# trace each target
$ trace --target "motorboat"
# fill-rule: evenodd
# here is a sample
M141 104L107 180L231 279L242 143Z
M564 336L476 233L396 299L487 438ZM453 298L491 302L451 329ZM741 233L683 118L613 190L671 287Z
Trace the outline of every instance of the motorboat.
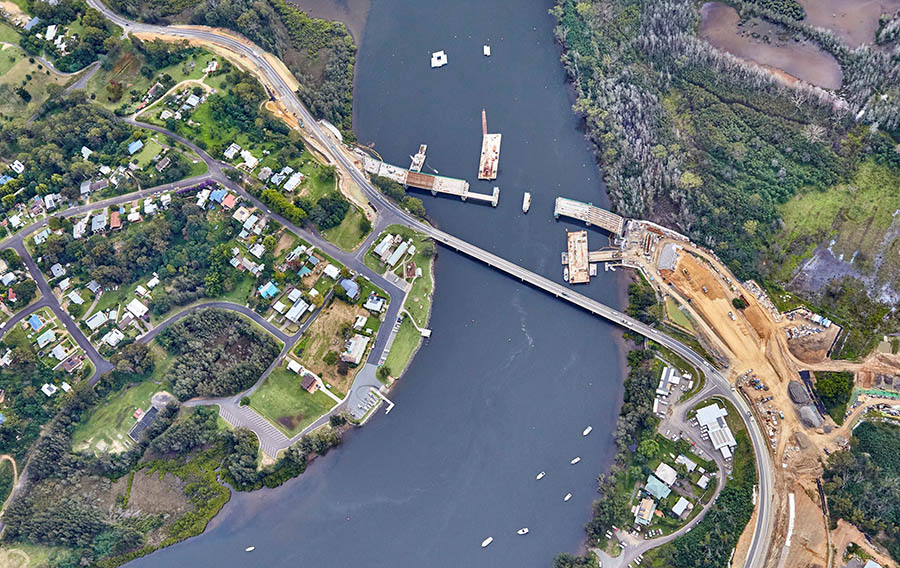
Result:
M573 465L579 463L581 460L581 458L577 456L571 460L570 463L571 464Z
M250 546L246 548L245 547L245 552L251 552L255 550L255 546Z
M493 537L489 537L482 541L481 546L483 548L485 548L490 545L493 541Z
M571 493L567 493L564 498L564 501L568 501L572 498L572 494Z
M545 478L546 472L542 471L538 473L536 477L536 480L540 480L543 479L544 476Z
M529 529L526 527L520 528L517 532L518 535L524 535L529 533Z
M563 275L564 281L568 282L569 280L569 269L567 265L565 268L564 266Z
M583 431L582 435L585 436L589 435L590 434L592 430L592 426L587 426Z
M531 196L530 192L525 192L523 198L523 202L522 209L523 213L527 213L530 207L531 201Z

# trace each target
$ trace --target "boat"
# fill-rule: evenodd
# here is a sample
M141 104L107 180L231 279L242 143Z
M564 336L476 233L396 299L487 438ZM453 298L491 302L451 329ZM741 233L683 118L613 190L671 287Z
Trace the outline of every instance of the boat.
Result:
M531 201L531 196L530 192L525 192L523 198L523 202L522 209L523 213L527 213L530 207Z
M484 46L483 44L483 55L487 57L491 56L491 48L490 46L485 44Z
M255 546L250 546L246 548L245 547L245 552L251 552L255 550Z
M546 472L542 471L538 473L536 477L536 480L541 480L546 474Z
M431 58L431 68L439 68L444 66L448 63L448 59L446 54L442 49L441 51L433 52Z
M482 541L481 546L483 548L485 548L490 545L493 541L493 537L489 537Z
M564 501L568 501L571 499L572 495L571 493L567 493L564 498Z
M529 533L529 529L527 527L523 527L517 531L517 534L522 535L528 534Z
M568 282L569 280L569 269L567 265L566 267L564 267L563 275L564 281Z
M570 463L571 464L573 465L579 463L581 460L581 458L577 456L571 460Z
M590 434L592 430L592 426L587 426L583 431L582 435L585 436L589 435Z

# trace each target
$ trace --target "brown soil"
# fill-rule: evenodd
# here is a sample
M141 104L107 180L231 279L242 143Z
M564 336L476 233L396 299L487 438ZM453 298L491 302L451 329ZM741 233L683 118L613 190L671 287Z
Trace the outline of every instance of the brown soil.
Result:
M286 430L291 431L295 430L299 424L303 421L304 415L302 414L297 414L290 416L285 416L281 417L277 420L279 424L283 426Z
M330 350L340 354L344 349L344 341L340 338L338 332L343 323L353 324L357 315L369 315L361 306L347 304L342 301L335 299L322 312L312 324L306 333L310 338L300 359L301 364L321 377L324 382L332 384L340 392L346 393L351 385L357 369L351 369L345 377L337 373L337 366L324 364L323 358Z
M874 560L883 566L893 566L894 563L889 555L882 549L873 547L865 538L863 534L854 526L843 520L839 520L837 528L832 533L832 543L838 559L842 560L846 549L849 544L854 543L859 546L867 553L873 556Z
M0 1L0 8L8 14L11 21L14 24L24 25L31 19L28 14L24 13L18 5L13 2L6 0Z
M821 362L826 359L827 352L839 331L836 326L833 326L821 333L793 339L787 340L787 344L791 354L797 359L802 362L813 364Z

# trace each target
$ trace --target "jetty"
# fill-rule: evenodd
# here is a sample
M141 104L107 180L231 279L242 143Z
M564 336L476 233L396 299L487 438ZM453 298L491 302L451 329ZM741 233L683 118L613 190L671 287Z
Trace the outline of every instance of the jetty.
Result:
M486 112L483 108L482 113L482 125L483 135L479 167L478 179L487 180L493 180L497 178L499 163L499 159L501 140L502 134L491 134L487 133Z
M464 180L443 176L429 174L404 168L381 161L358 149L356 153L362 163L364 171L370 174L391 179L404 186L430 191L432 195L443 194L459 197L463 201L471 200L488 203L496 207L499 201L499 188L495 187L491 194L483 194L469 191L469 183ZM422 163L424 163L424 153L425 145L421 145L420 150ZM413 159L412 167L416 165L418 154Z
M567 262L569 269L569 284L589 283L588 238L588 234L586 230L576 231L567 232Z

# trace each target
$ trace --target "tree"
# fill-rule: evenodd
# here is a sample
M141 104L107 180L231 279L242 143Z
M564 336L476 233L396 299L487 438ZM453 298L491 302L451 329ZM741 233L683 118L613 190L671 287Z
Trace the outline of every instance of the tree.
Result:
M333 365L337 362L338 358L338 353L334 351L329 351L323 356L323 361L328 365Z
M737 297L732 299L732 303L735 308L739 310L743 310L748 307L748 303L744 299L743 297Z
M637 449L638 453L647 460L650 460L657 456L659 452L659 444L655 439L649 438L644 440L639 444Z
M421 245L420 251L425 258L431 258L435 256L436 252L436 246L432 240L427 240Z

